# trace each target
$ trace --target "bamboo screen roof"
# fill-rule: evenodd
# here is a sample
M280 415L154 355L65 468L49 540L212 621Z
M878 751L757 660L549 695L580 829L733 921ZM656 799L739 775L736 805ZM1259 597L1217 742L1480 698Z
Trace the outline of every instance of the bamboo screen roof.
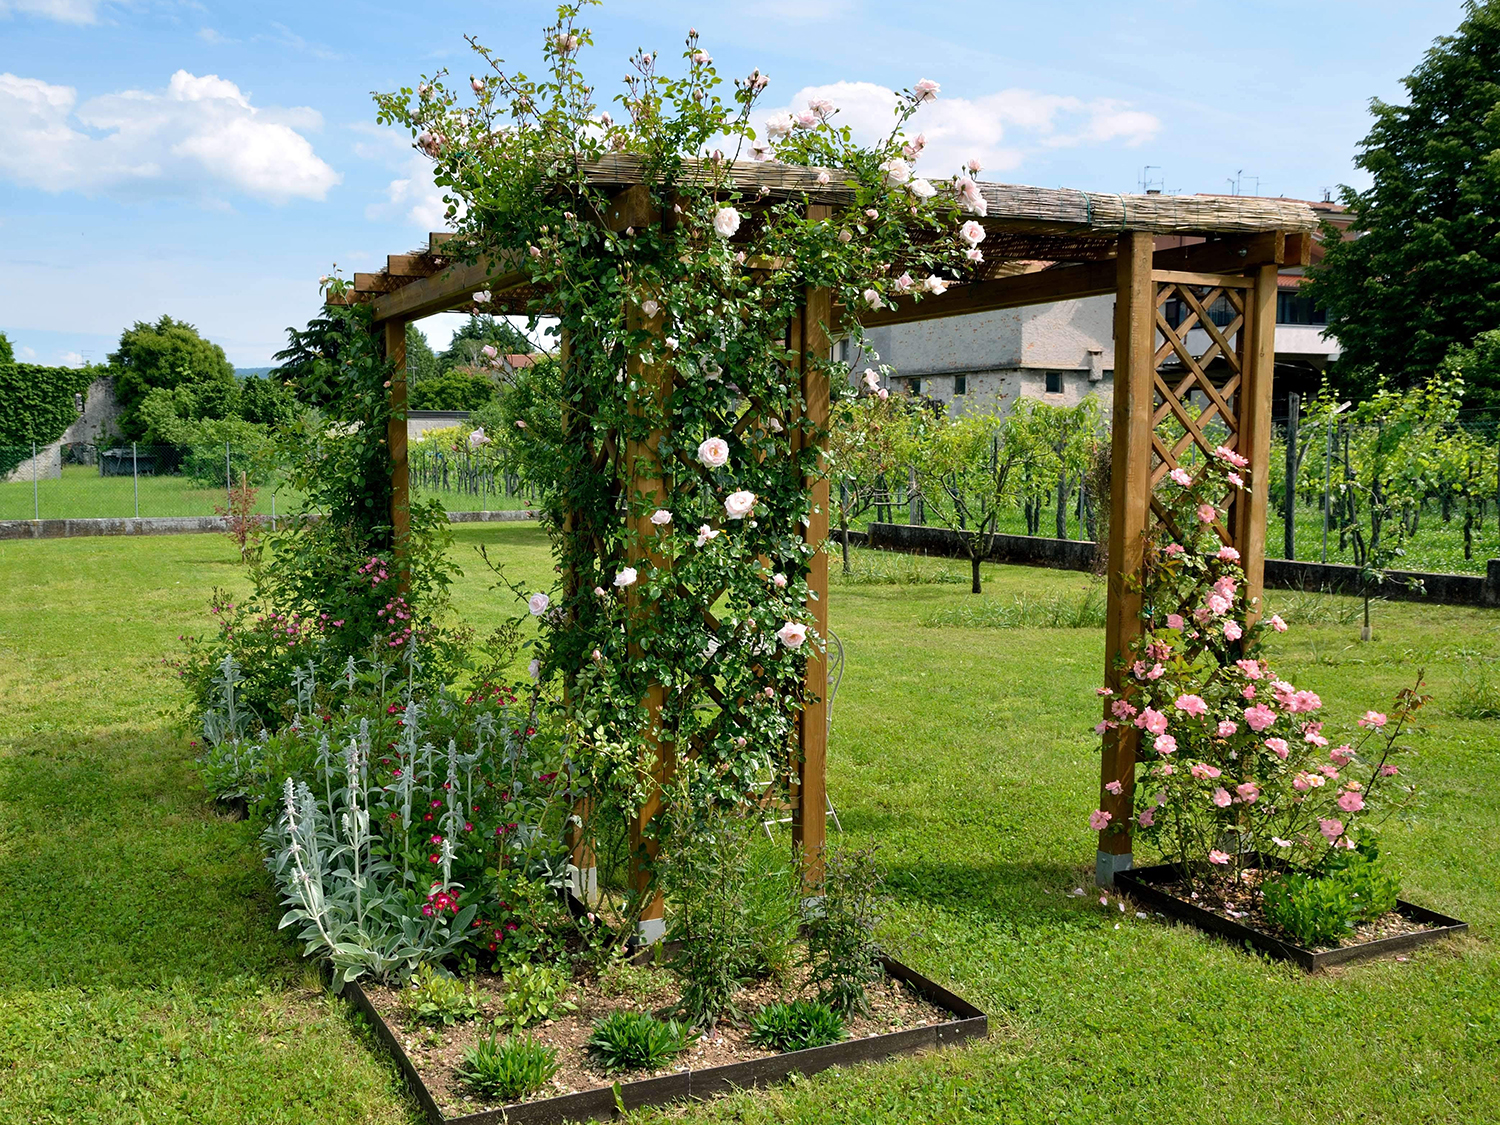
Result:
M998 278L1038 268L1038 263L1096 262L1115 257L1119 235L1128 232L1210 238L1268 232L1309 233L1318 228L1317 214L1305 202L1256 197L1135 195L983 182L979 186L987 204L984 268L974 281ZM459 264L454 256L443 252L450 235L432 234L426 247L390 258L380 273L356 273L349 301L376 303L377 318L413 319L447 310L523 314L536 294L520 272L501 263ZM855 193L829 169L830 184L818 183L820 169L769 162L735 162L732 171L735 188L746 196L769 202L795 199L841 206L852 202ZM590 184L607 194L643 183L641 159L618 154L585 168ZM482 307L472 302L472 291L490 290L492 300ZM695 166L689 163L687 179L695 178Z

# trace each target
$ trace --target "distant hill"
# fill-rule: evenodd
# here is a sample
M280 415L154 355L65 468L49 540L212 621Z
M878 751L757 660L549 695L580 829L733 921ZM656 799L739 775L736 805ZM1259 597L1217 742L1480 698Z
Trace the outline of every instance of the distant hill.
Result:
M269 367L255 367L251 368L243 367L236 367L235 370L237 377L244 379L254 376L266 376L276 368L267 366Z

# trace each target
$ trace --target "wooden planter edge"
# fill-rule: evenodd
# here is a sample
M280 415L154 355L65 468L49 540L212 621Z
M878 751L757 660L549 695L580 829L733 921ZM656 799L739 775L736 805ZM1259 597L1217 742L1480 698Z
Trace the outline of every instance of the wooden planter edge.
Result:
M446 1118L393 1031L356 981L346 984L343 991L357 1011L369 1021L376 1038L389 1053L430 1125L551 1125L558 1122L613 1117L620 1109L631 1110L776 1083L795 1073L811 1075L834 1066L846 1066L920 1052L988 1035L988 1016L972 1004L893 958L881 957L882 966L891 977L909 985L925 999L956 1017L942 1023L756 1059L617 1084Z
M1168 893L1154 884L1178 880L1180 874L1175 864L1160 864L1121 872L1115 876L1116 889L1145 904L1153 906L1169 916L1188 922L1203 931L1226 938L1238 944L1247 944L1273 957L1293 962L1309 972L1340 964L1350 963L1404 951L1467 930L1468 923L1399 899L1395 911L1410 919L1434 927L1420 932L1397 935L1329 950L1315 951L1284 940Z

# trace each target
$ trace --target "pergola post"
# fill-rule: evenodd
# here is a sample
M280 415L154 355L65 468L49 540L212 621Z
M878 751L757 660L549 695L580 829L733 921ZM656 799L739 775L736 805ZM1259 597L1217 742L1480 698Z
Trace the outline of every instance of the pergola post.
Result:
M1121 680L1118 658L1142 630L1140 595L1128 585L1141 570L1151 493L1151 450L1155 368L1155 287L1152 276L1153 239L1149 234L1127 233L1120 236L1115 309L1115 367L1112 434L1111 501L1108 553L1105 684L1118 691ZM1111 827L1099 833L1095 880L1100 886L1112 886L1115 874L1131 867L1131 838L1128 832L1139 731L1129 724L1105 731L1098 808L1111 814ZM1105 786L1119 781L1120 793L1112 794Z
M404 556L410 528L410 508L407 421L408 388L406 362L406 322L397 319L383 321L385 356L390 368L389 411L386 438L390 460L391 482L390 513L393 549L397 559Z
M798 714L796 769L791 791L792 838L801 858L805 893L813 896L822 893L826 836L826 775L828 716L826 703L828 658L825 648L813 648L808 655L802 692L804 705ZM803 446L825 447L831 408L831 389L827 361L831 345L827 327L832 314L831 296L826 288L808 288L798 322L793 326L794 346L801 356L801 394L805 404L807 429L796 430L796 440ZM810 595L808 608L820 641L825 643L828 635L828 553L830 485L826 475L818 473L808 478L809 514L803 540L818 549L809 561L807 580ZM826 217L829 207L809 206L809 218Z
M1252 462L1248 495L1235 502L1232 531L1245 574L1245 599L1260 609L1257 601L1263 594L1267 515L1268 511L1275 328L1278 271L1276 265L1266 265L1254 272L1254 287L1247 295L1247 342L1243 350L1243 373L1238 405L1240 429L1238 451Z

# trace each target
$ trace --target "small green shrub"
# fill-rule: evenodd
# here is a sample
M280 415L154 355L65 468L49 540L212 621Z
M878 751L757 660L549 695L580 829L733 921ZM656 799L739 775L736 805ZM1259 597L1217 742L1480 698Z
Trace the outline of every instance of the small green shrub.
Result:
M818 999L843 1016L868 1010L865 988L880 977L879 946L873 933L878 920L877 910L883 881L876 866L873 847L856 851L840 849L826 852L824 894L819 906L810 913L805 929L812 970L811 979L819 988Z
M465 1084L481 1095L508 1102L521 1099L538 1091L558 1072L557 1050L536 1042L530 1036L497 1038L493 1032L467 1049L457 1072Z
M597 1023L585 1047L609 1074L632 1070L651 1070L660 1068L676 1058L697 1039L697 1034L676 1020L661 1020L645 1013L633 1011L617 1011Z
M902 552L864 549L851 552L851 567L848 574L840 567L830 567L830 579L833 584L857 586L874 585L895 585L966 584L971 580L965 563L961 572L958 568L960 564L944 559L931 559Z
M448 1026L476 1018L479 1013L479 1000L473 982L467 984L429 965L422 965L403 994L404 1005L409 1018L419 1023Z
M809 1000L796 1000L789 1003L779 1002L766 1005L751 1015L751 1041L757 1045L787 1052L827 1045L844 1040L846 1033L843 1018L824 1002Z
M784 846L761 837L750 848L746 874L744 916L749 940L745 949L744 974L755 979L789 980L802 953L800 929L803 918L802 902L803 888L801 871Z
M1373 849L1341 855L1325 874L1288 873L1267 881L1262 888L1264 909L1268 920L1289 933L1306 947L1338 945L1358 922L1376 918L1395 908L1399 894L1399 880Z
M1379 917L1396 908L1400 890L1399 878L1372 847L1352 852L1343 853L1336 859L1331 877L1339 879L1349 890L1357 921L1363 921Z
M577 1004L565 998L572 981L569 975L557 966L524 962L509 970L504 977L506 991L502 998L502 1012L496 1021L501 1025L519 1029L575 1011Z
M1454 711L1461 718L1478 720L1483 719L1500 719L1500 678L1493 677L1486 665L1467 657L1458 680Z

